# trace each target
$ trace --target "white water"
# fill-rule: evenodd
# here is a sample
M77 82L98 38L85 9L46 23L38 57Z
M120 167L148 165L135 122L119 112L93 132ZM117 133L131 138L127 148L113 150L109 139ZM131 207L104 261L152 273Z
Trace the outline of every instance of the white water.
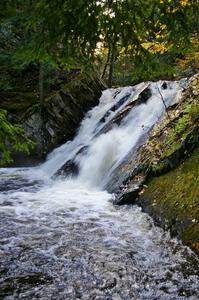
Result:
M198 278L188 258L194 259L189 249L183 247L175 240L171 240L168 233L154 226L150 218L136 206L114 207L111 202L113 196L103 190L103 186L108 182L110 175L124 158L150 130L153 126L165 113L164 105L158 92L156 83L149 83L152 90L152 96L146 103L134 107L122 120L119 126L115 124L107 130L103 131L118 114L125 109L132 100L136 100L148 83L121 89L112 89L104 92L98 105L89 112L84 119L74 140L66 143L52 152L44 164L36 168L20 169L0 169L0 218L1 226L0 239L2 243L0 250L1 273L0 286L6 299L76 299L82 295L80 299L110 299L117 300L146 299L155 300L184 299L197 300ZM73 159L79 166L79 175L75 178L59 178L55 179L51 177L65 162ZM162 82L157 82L167 106L173 104L180 95L181 86L177 83L168 83L168 89L161 89ZM126 95L126 101L115 110L111 111L111 107L121 101ZM88 150L78 155L79 150L86 145ZM34 275L37 279L36 283L31 279Z
M149 132L153 125L159 121L165 112L165 107L157 88L159 88L167 106L171 105L178 100L181 88L177 82L167 82L168 88L163 90L161 81L157 83L142 83L134 87L126 87L122 89L111 89L104 91L98 106L89 111L82 123L76 136L73 141L68 142L62 146L54 150L48 157L46 162L41 166L40 170L50 176L54 174L65 162L75 158L75 156L83 146L88 146L88 153L82 157L81 155L75 159L80 168L79 180L85 185L99 187L104 185L108 179L107 177L123 159L128 153L138 142L145 133ZM148 85L152 92L152 96L146 103L134 107L122 121L118 127L115 123L112 129L105 133L97 135L100 130L107 125L131 102L137 99L139 95ZM126 102L117 108L115 112L111 111L111 107L121 101L124 97L128 98ZM103 122L99 122L107 113L107 116Z

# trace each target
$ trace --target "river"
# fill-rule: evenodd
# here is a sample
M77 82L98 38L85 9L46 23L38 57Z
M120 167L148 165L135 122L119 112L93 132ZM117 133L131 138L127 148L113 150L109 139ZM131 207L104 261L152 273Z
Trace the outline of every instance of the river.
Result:
M106 192L106 186L120 163L132 149L145 140L156 122L160 121L166 110L157 91L157 83L149 83L121 89L112 89L104 92L97 107L93 108L84 118L75 138L53 151L44 164L33 168L0 168L0 220L1 224L0 239L1 243L0 254L0 299L79 299L118 300L147 299L152 300L199 299L199 284L198 259L189 248L184 246L177 239L171 239L170 234L155 226L151 218L138 207L130 205L120 206L113 205L114 195ZM167 105L172 105L179 95L181 88L180 83L167 83L168 89L162 88L161 92ZM150 86L152 92L146 101L132 105L132 103L137 101L141 92ZM116 121L121 114L125 115L120 122Z

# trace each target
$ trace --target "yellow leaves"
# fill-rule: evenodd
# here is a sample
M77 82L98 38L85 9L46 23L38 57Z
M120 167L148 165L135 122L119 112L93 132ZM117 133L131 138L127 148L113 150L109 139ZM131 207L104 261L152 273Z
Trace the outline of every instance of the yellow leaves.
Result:
M189 50L189 52L185 54L183 58L180 58L176 59L176 66L183 69L186 68L190 67L190 66L195 69L199 69L199 39L197 37L193 37L191 40L192 46L191 50Z
M181 0L180 2L183 7L191 5L189 0Z
M195 75L194 78L191 83L192 88L194 96L195 95L199 95L199 75Z
M191 5L190 0L179 0L181 1L177 2L177 6L175 2L174 6L175 4L174 8L171 4L173 4L174 0L160 0L161 5L162 4L166 2L167 6L168 4L167 10L168 12L173 13L177 12L178 11L183 7L183 8Z
M192 44L197 45L195 46L199 46L199 40L198 36L193 36L191 39Z
M178 59L180 58L176 59L176 66L178 66L180 68L187 68L189 66L189 62L190 63L188 58Z
M198 252L199 254L199 242L191 242L191 246L197 254Z
M166 47L165 47L164 43L154 42L146 42L148 43L143 43L142 46L146 49L152 53L161 53L161 54L165 52L166 51Z
M194 59L196 68L199 68L199 52L196 52L194 56Z

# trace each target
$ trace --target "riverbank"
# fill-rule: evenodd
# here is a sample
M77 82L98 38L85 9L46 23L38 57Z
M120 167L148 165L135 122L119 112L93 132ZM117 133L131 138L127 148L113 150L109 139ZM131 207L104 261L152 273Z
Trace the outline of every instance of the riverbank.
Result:
M189 246L199 255L199 200L199 149L197 148L190 156L190 157L183 162L176 168L158 177L153 177L148 181L145 189L138 202L143 208L143 210L151 215L157 224L167 230L170 230L171 236L177 236L185 244Z
M136 162L132 161L128 161L123 168L125 173L129 172L129 176L125 180L125 184L117 194L116 202L119 204L131 203L140 205L145 212L152 216L156 223L165 229L170 231L172 236L177 236L185 244L189 246L199 255L199 186L198 182L199 178L199 171L198 162L199 154L198 150L199 142L199 76L197 75L191 78L178 103L167 109L167 113L161 122L155 125L148 140L138 151ZM128 171L134 168L133 174Z

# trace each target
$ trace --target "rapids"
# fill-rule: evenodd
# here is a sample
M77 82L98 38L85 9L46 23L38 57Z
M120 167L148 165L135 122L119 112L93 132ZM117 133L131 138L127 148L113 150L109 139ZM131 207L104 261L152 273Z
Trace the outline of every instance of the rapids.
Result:
M130 151L136 153L136 149L146 140L155 123L160 121L165 112L165 106L162 97L167 107L178 102L184 82L162 82L154 83L150 82L131 87L105 90L98 105L89 111L82 122L75 138L53 151L42 165L32 168L0 168L0 217L1 226L0 237L0 299L111 299L116 300L147 299L151 300L182 299L199 299L199 276L197 266L198 260L190 250L175 239L171 239L169 233L155 226L149 216L141 211L140 207L127 205L121 207L112 205L114 195L106 192L106 186L111 183L111 176ZM63 165L75 163L79 175L70 173L70 167L66 170ZM57 177L58 170L62 170Z

